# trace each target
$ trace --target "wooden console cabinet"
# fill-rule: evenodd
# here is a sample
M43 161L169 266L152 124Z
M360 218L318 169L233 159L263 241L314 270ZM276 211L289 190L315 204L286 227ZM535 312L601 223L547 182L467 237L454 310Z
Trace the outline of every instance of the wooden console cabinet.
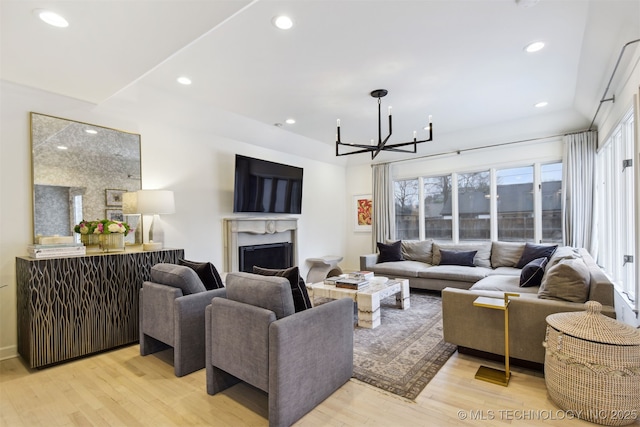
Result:
M18 337L18 351L31 368L37 368L139 341L139 291L144 280L149 280L151 267L157 263L178 263L178 259L184 257L184 249L167 249L166 250L143 252L99 253L76 257L38 259L16 257Z

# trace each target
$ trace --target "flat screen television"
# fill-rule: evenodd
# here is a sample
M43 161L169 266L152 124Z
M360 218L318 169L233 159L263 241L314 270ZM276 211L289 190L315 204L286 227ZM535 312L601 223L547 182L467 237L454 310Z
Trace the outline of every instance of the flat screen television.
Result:
M303 168L277 163L236 154L235 163L234 206L233 211L237 213L246 213L247 212L301 214L302 193Z

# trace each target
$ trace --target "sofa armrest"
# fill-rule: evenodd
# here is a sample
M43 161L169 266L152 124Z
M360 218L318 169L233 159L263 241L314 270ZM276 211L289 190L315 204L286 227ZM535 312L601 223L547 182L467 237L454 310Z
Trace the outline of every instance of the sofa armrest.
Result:
M473 302L480 296L496 297L495 292L489 292L445 288L442 293L443 326L444 340L453 344L499 355L504 355L504 311L474 306ZM512 298L509 307L509 323L510 357L544 364L545 351L542 345L546 332L546 317L551 314L562 312L584 311L584 304L553 300L524 297ZM602 314L615 318L615 309L610 306L603 306Z
M270 366L269 385L269 416L271 425L290 425L316 406L351 378L353 371L353 338L354 322L353 301L348 298L342 298L289 316L271 323L269 333L269 362Z
M361 255L360 258L360 270L363 271L368 271L377 263L378 257L378 253L374 253L372 254Z

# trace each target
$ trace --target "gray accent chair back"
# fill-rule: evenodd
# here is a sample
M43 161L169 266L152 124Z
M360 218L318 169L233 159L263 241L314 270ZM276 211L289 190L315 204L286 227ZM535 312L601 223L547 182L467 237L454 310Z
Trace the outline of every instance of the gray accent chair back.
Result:
M172 264L160 263L152 267L150 281L145 281L139 293L139 323L140 355L145 356L172 347L174 351L174 371L176 376L181 377L205 367L205 309L214 297L224 297L226 293L224 288L207 291L195 271L189 267Z
M246 382L268 393L268 413L270 427L290 426L328 397L351 378L353 371L353 340L354 328L353 301L349 299L335 300L316 307L295 313L290 284L286 278L262 276L250 273L229 273L226 278L227 298L214 298L206 310L206 363L207 393L213 395L241 381Z

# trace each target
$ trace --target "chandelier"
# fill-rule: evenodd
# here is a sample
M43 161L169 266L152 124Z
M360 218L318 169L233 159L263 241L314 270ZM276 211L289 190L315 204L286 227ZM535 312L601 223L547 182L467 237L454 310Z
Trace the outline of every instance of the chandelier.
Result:
M433 127L431 117L429 115L429 124L423 129L428 130L428 139L418 140L416 131L413 132L413 141L390 144L387 143L392 133L392 120L391 107L388 107L388 135L382 140L381 109L381 98L387 95L388 91L384 89L377 89L370 93L371 96L378 99L378 141L376 145L373 139L371 144L364 144L342 143L341 138L340 118L337 122L336 156L340 156L370 152L372 160L382 151L388 151L408 153L417 153L417 143L429 142L432 141L432 131ZM340 153L340 146L346 146L355 150Z

